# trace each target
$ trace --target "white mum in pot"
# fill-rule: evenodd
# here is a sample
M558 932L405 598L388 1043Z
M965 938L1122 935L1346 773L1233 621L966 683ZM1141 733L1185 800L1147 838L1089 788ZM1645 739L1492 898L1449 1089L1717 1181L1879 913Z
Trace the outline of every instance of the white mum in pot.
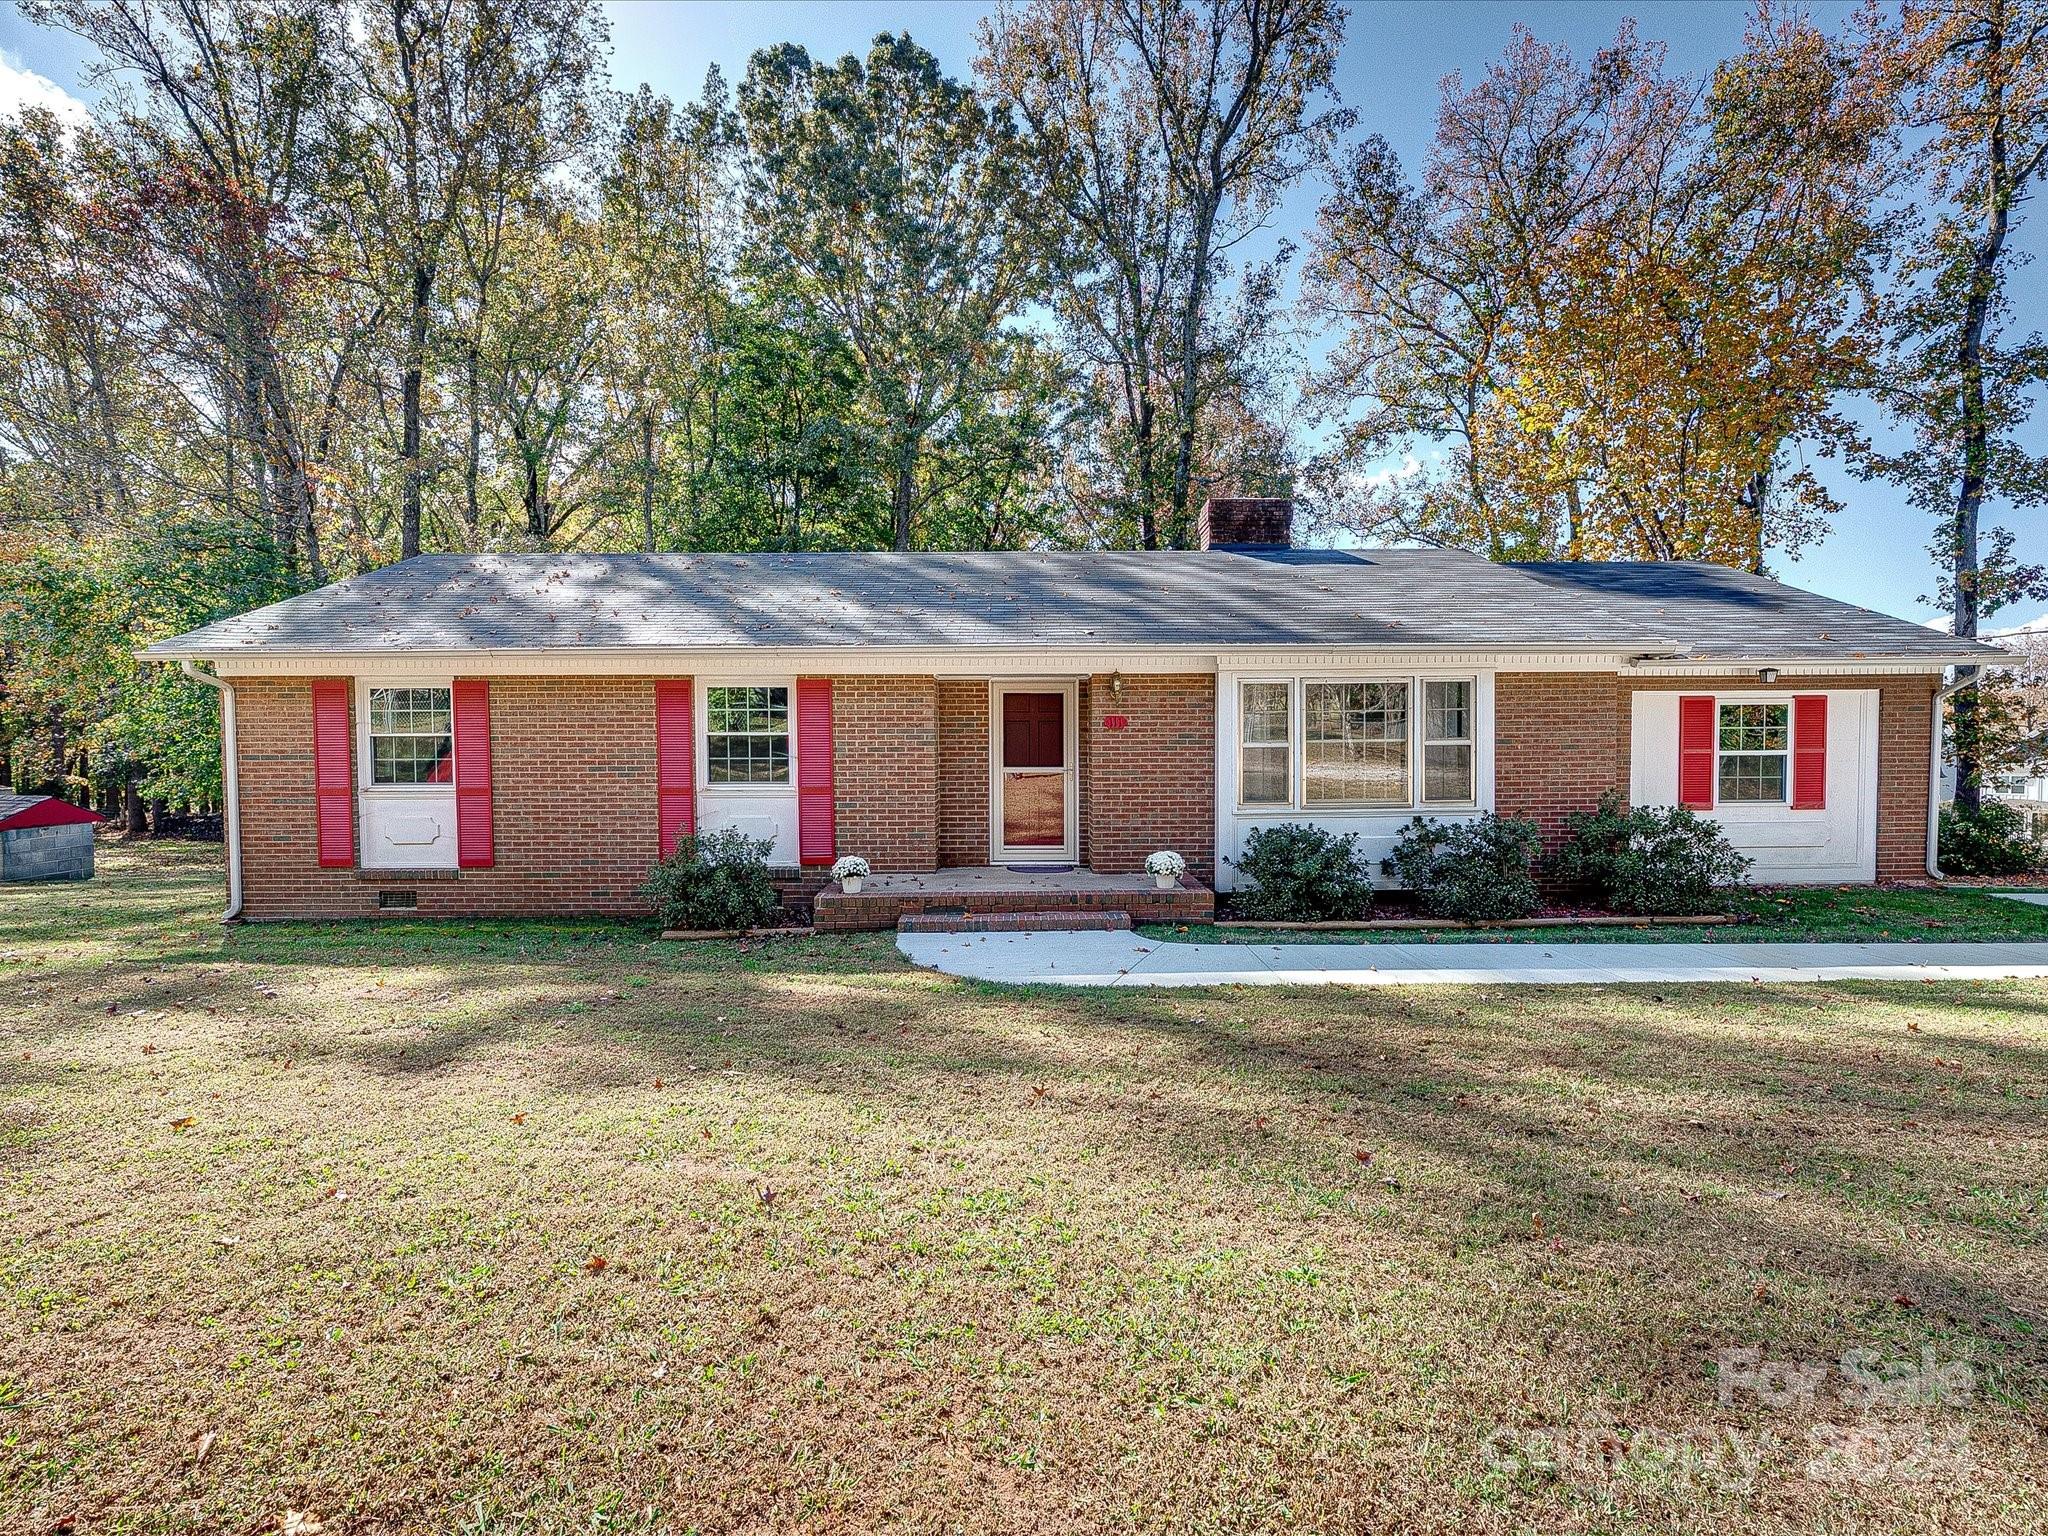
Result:
M868 861L861 857L849 855L839 858L831 868L831 876L848 895L858 893L864 880L871 873Z
M1154 879L1156 889L1166 890L1175 888L1186 871L1186 861L1179 853L1169 850L1161 850L1152 854L1147 858L1145 867Z

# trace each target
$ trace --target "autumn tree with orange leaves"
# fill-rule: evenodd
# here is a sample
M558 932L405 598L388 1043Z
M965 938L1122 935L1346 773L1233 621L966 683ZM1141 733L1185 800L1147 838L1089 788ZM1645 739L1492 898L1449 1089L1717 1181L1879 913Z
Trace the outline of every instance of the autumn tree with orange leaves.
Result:
M1525 32L1473 87L1451 78L1420 184L1411 184L1382 140L1362 144L1318 220L1311 271L1311 300L1343 330L1320 396L1344 421L1339 449L1322 466L1326 498L1363 531L1476 548L1495 558L1703 559L1760 570L1766 547L1797 548L1818 538L1837 506L1791 448L1828 430L1835 391L1861 374L1875 337L1867 264L1889 161L1885 96L1856 72L1854 55L1804 21L1760 14L1741 54L1703 80L1665 74L1661 46L1640 41L1630 25L1586 65ZM1406 472L1369 473L1407 457Z

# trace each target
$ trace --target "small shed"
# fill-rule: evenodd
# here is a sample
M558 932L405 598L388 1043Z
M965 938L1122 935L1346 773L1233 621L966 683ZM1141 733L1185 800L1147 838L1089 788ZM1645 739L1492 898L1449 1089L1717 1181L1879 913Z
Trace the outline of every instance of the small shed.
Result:
M91 879L94 871L94 825L107 819L98 813L49 795L20 795L0 792L0 882Z

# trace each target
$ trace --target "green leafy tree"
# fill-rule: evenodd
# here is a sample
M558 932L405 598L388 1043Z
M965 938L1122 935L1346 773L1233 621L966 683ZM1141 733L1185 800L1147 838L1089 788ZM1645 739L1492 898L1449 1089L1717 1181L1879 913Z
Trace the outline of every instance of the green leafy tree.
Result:
M2027 204L2048 177L2048 4L2040 0L1908 0L1896 24L1873 39L1864 67L1895 85L1906 130L1918 143L1910 163L1920 177L1924 207L1905 244L1900 280L1888 312L1887 346L1876 395L1909 442L1902 452L1872 452L1866 467L1901 484L1937 527L1930 548L1939 576L1934 600L1949 613L1953 634L1974 639L1982 620L2012 602L2048 594L2048 571L2021 556L2010 528L1982 526L1986 506L2001 503L2015 511L2048 503L2048 455L2035 451L2027 429L2048 375L2048 341L2015 306L2011 283L2025 256L2014 243ZM1981 803L1983 762L1999 753L1996 711L1982 709L1973 689L1953 700L1957 806L1969 813Z
M1044 292L1048 266L1026 162L1011 124L970 89L945 77L932 55L905 36L883 34L867 56L821 65L794 44L756 53L738 95L748 154L747 184L755 263L782 282L816 327L837 332L859 364L862 401L888 477L892 548L908 549L919 539L919 515L939 489L930 472L964 413L1008 387L1017 352L1006 332L1024 307Z

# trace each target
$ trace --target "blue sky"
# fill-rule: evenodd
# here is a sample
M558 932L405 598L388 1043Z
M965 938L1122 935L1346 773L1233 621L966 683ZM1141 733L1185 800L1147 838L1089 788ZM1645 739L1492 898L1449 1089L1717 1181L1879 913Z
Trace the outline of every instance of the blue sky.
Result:
M1506 3L1489 0L1384 0L1353 5L1338 83L1344 101L1360 114L1361 130L1382 133L1412 167L1430 140L1442 77L1457 71L1472 77L1504 49L1516 21L1582 55L1609 41L1624 17L1635 15L1641 35L1666 43L1672 68L1701 71L1739 47L1748 9L1740 0L1624 5L1582 0ZM901 0L880 4L810 0L668 0L607 4L612 33L611 75L622 90L646 83L678 99L694 97L712 63L736 80L754 49L780 41L796 41L822 57L863 51L878 30L907 30L960 76L968 73L978 22L992 7L973 0ZM1814 466L1847 507L1831 537L1795 562L1777 561L1779 572L1794 583L1902 616L1925 620L1932 614L1917 601L1934 583L1927 554L1928 525L1891 486L1860 482L1822 460ZM0 106L9 93L40 88L21 79L24 70L75 93L88 52L73 38L34 27L6 0L0 0ZM1320 187L1300 186L1273 220L1274 238L1298 234L1311 224ZM2017 529L2023 555L2048 559L2048 516L1994 511L1994 518ZM2022 228L2021 249L2036 254L2048 247L2048 204ZM1852 7L1843 0L1819 0L1809 6L1824 26L1838 25ZM2030 309L2048 304L2048 283L2039 267L2024 276ZM2038 604L2006 610L1995 622L2012 625L2048 613Z

